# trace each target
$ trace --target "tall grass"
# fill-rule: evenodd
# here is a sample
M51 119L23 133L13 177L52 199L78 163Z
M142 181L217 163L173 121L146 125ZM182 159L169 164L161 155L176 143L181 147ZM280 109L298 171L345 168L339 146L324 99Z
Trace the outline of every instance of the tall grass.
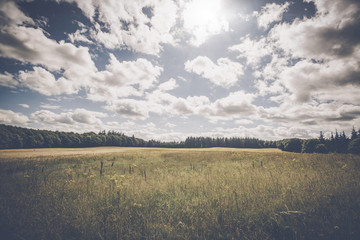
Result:
M360 157L353 155L296 154L292 153L237 151L231 149L218 151L198 150L133 150L135 151L90 156L33 158L5 160L0 160L0 224L3 234L12 239L358 239L360 235ZM103 162L102 176L100 177L101 162Z

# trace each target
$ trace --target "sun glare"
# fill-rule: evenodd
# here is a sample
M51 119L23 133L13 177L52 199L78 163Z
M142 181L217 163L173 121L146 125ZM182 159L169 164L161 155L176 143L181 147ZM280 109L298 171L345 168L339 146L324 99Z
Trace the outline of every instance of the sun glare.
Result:
M198 45L202 44L210 35L219 33L219 32L228 30L228 23L223 15L222 8L222 0L193 0L185 5L183 16L184 20L184 28L189 32L194 35L193 44Z

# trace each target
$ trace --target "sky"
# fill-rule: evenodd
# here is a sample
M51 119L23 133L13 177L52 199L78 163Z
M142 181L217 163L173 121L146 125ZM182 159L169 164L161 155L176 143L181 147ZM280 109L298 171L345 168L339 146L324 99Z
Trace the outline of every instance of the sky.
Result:
M229 137L253 137L268 140L274 140L294 137L305 138L317 137L322 130L327 137L334 130L349 132L353 126L360 128L360 2L356 0L303 0L281 1L245 0L59 0L24 0L20 1L0 0L0 123L38 129L81 132L112 130L148 140L181 141L190 136Z

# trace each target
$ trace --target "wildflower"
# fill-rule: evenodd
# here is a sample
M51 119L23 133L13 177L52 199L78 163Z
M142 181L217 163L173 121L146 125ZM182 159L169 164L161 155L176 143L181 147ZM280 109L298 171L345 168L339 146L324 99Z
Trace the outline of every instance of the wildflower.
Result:
M125 175L120 175L121 178L125 178L127 176Z

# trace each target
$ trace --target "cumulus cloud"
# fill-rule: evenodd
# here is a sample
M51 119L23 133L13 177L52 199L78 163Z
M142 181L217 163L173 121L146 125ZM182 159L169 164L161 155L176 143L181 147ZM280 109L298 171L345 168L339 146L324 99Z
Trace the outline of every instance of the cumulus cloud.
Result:
M161 113L161 107L156 104L152 104L146 101L141 100L129 99L121 99L114 101L107 105L105 108L107 110L118 113L121 117L140 120L144 120L148 118L150 112Z
M0 86L12 88L14 88L19 85L18 81L15 80L15 76L12 76L14 75L7 72L3 73L5 74L0 73Z
M68 35L69 39L72 43L79 42L91 44L93 44L93 41L89 40L90 39L86 37L85 34L87 31L86 27L84 25L80 25L81 29L75 30L77 31Z
M4 1L0 2L0 12L2 12L2 14L0 14L0 25L2 25L6 23L17 24L21 24L25 23L34 25L35 23L31 18L27 16L21 11L17 7L15 2L11 1Z
M274 22L278 22L282 20L282 15L283 17L284 12L286 12L290 4L291 3L287 2L282 5L281 5L274 3L268 3L261 9L260 13L258 12L254 12L254 14L257 18L257 22L259 27L265 30L269 28L270 25Z
M257 107L252 103L256 97L256 95L240 91L231 93L227 96L216 100L212 102L207 96L189 96L185 98L181 97L177 97L170 94L159 91L155 91L147 96L148 102L151 104L155 104L163 110L158 112L165 112L172 115L190 116L194 116L196 115L205 117L212 121L223 120L230 120L240 118L257 116Z
M35 67L33 72L21 72L21 79L26 86L34 87L33 83L36 79L28 80L32 83L27 84L27 82L24 74L33 76L40 75L41 80L37 80L40 85L45 85L48 83L40 82L46 74L45 71L58 72L62 72L63 78L59 79L59 83L64 82L66 78L73 83L66 82L77 89L88 84L93 74L97 70L94 63L91 58L88 47L77 46L63 41L58 42L47 37L47 33L37 26L32 19L24 15L15 3L6 1L0 5L0 14L3 21L1 21L0 42L0 57L15 59L24 63L29 63L33 65L39 65L42 67ZM2 74L1 79L2 85L15 86L17 81L11 81L9 75L5 78ZM48 73L46 77L50 77L49 81L53 82L53 78ZM35 87L37 91L43 93L40 88ZM65 93L69 92L68 88Z
M310 58L320 60L332 59L336 57L348 56L358 51L358 47L360 42L360 38L359 34L354 34L359 28L360 23L359 18L360 5L358 2L349 0L338 0L334 1L328 0L314 0L317 10L317 15L311 18L302 20L298 19L290 23L282 23L275 26L269 34L272 39L276 41L278 46L294 57L303 58Z
M294 95L295 100L299 102L309 102L314 93L328 89L334 89L349 84L355 85L359 90L360 84L359 80L360 76L360 62L352 61L349 59L348 61L338 60L333 60L326 63L315 63L309 60L300 61L293 66L287 68L281 73L279 77L282 82Z
M94 1L72 0L65 0L68 2L75 2L87 17L91 20L94 25L88 32L93 39L101 43L107 48L126 48L147 54L158 55L163 48L163 44L175 44L173 29L176 23L178 7L174 1L168 0L144 1L139 0L129 1L118 1L114 0L108 1ZM76 32L73 36L75 40L85 40L82 36L86 30L80 32ZM143 9L147 9L152 14L148 14Z
M207 114L209 111L209 107L210 101L208 97L204 96L189 96L186 98L178 98L172 103L171 108L174 110L176 114L185 115L198 115Z
M121 97L138 96L143 95L145 91L155 86L164 68L158 66L154 66L151 62L143 58L140 58L135 61L127 61L119 62L117 58L112 54L110 54L110 61L108 65L106 65L106 70L96 73L93 84L89 87L88 98L95 101L105 101L117 99Z
M65 70L64 75L70 78L78 78L87 76L87 73L95 70L95 66L86 47L77 47L69 43L61 42L57 42L54 40L47 38L42 30L34 28L22 26L15 26L13 25L4 27L0 34L1 34L0 47L0 56L8 58L12 58L24 62L28 62L35 65L43 65L51 71L56 71Z
M74 86L73 82L63 77L58 78L60 79L55 79L54 75L45 69L41 67L34 67L32 71L19 71L19 80L21 84L27 87L44 95L48 96L66 94L71 94L76 93L79 89Z
M319 0L309 1L315 4L316 14L310 18L296 19L292 22L283 22L275 25L269 32L266 41L272 48L271 62L258 69L254 75L258 80L256 86L261 96L272 95L269 99L278 102L290 101L295 106L287 106L291 109L296 109L297 104L307 104L312 107L313 102L322 103L329 102L359 104L360 87L359 83L360 73L360 36L358 32L360 20L360 2L349 0L341 1ZM330 117L326 119L336 119Z
M295 105L290 101L286 101L286 102L277 107L265 108L259 106L258 112L260 119L269 122L276 122L281 124L285 127L290 127L305 128L309 130L318 130L316 131L324 130L324 125L330 129L344 129L344 127L355 126L360 123L360 107L352 104L341 104L337 102L318 103L314 102L310 104Z
M272 54L272 51L271 44L268 43L266 38L262 38L258 40L251 40L248 34L246 37L242 37L240 40L241 43L230 47L229 48L230 51L234 51L239 53L238 58L246 58L247 62L247 64L256 67L260 67L258 66L261 62L261 59L264 57Z
M51 111L47 110L43 110L37 111L31 114L32 118L37 120L41 123L45 124L58 126L62 126L66 125L67 127L71 126L70 128L71 130L73 125L81 124L87 127L91 125L99 128L103 125L101 118L107 117L107 114L101 112L91 111L81 108L73 110L59 113L55 113Z
M96 101L107 101L130 96L141 96L147 90L155 86L164 68L154 65L143 57L133 61L120 61L111 53L109 63L104 71L98 71L91 57L87 47L78 46L62 41L58 42L47 37L46 33L39 27L33 26L34 22L20 11L15 3L0 5L0 10L5 21L0 35L0 56L17 60L34 65L32 69L21 71L16 74L5 73L0 75L0 85L8 87L23 86L47 96L78 93L81 88L86 90L87 98ZM86 1L76 1L82 9L94 22L96 26L100 26L93 17L96 11L100 11L97 19L109 24L119 19L115 6L122 8L128 14L122 15L121 20L133 22L134 26L137 19L144 23L150 24L153 32L159 32L170 31L172 24L170 20L162 21L162 17L172 13L171 9L165 13L163 8L174 2L165 0L163 4L137 1L133 4L115 1L110 1L103 4ZM79 23L80 29L69 37L72 42L79 41L90 43L84 37L85 26ZM149 16L139 11L145 6L150 8L153 16ZM12 12L19 13L19 18L14 18L8 15ZM147 45L153 51L155 46ZM132 33L128 37L133 38ZM139 45L144 46L140 41Z
M255 123L251 120L245 119L238 119L240 120L236 120L235 123L239 125L250 125Z
M229 31L229 23L224 14L221 0L214 0L210 1L204 0L193 0L184 3L183 7L183 15L182 13L184 29L190 36L190 44L195 46L199 46L205 42L210 36Z
M20 104L18 105L24 108L29 108L31 107L27 104Z
M239 92L230 93L227 97L220 99L216 100L214 104L212 109L216 110L215 111L215 112L211 114L217 116L221 117L236 116L240 116L244 117L251 116L256 112L256 108L252 103L255 98L254 94L248 94L242 91L237 91Z
M178 87L178 85L175 79L171 78L169 80L159 85L158 88L159 90L164 92L172 90Z
M46 109L58 109L61 107L58 105L45 104L41 104L40 107Z
M243 65L237 62L234 62L227 58L219 58L215 64L212 60L207 57L203 56L199 56L194 59L185 62L185 71L192 72L200 76L209 80L216 85L228 88L236 84L238 80L238 78L244 75Z
M13 125L27 125L29 122L29 118L25 115L21 113L17 112L14 112L10 110L0 109L0 123L4 124Z

